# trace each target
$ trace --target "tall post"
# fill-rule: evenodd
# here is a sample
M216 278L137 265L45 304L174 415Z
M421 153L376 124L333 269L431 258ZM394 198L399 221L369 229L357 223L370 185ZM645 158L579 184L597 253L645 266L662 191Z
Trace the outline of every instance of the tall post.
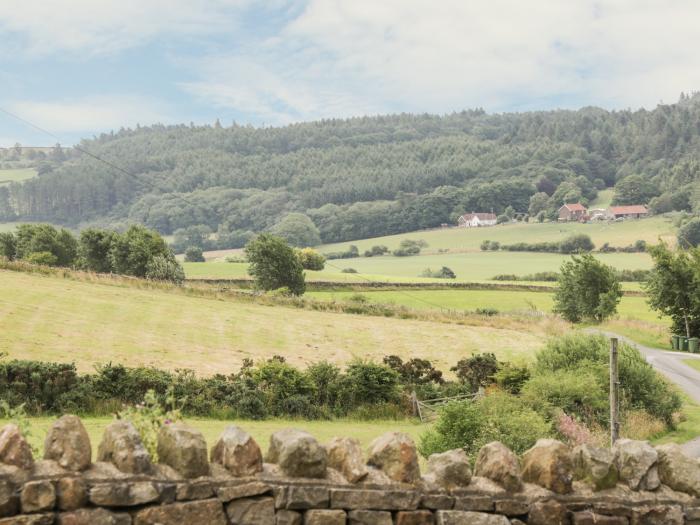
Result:
M619 437L619 388L618 365L618 338L611 338L610 359L610 420L611 446L614 445Z

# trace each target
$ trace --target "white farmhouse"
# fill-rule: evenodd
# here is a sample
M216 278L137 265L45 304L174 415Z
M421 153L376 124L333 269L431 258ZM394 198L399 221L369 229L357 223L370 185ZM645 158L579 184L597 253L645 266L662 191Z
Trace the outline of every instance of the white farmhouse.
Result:
M497 216L492 213L471 213L469 214L465 214L459 217L458 222L458 226L467 228L478 227L495 226L497 223Z

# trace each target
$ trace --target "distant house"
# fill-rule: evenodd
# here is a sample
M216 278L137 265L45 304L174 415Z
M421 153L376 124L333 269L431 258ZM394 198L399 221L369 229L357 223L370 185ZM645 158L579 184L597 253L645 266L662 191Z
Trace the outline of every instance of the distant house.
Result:
M472 213L468 214L465 214L459 217L458 222L458 226L467 228L476 227L482 227L493 226L497 224L497 216L492 213Z
M588 216L590 221L605 220L608 214L608 210L604 208L594 208L588 210Z
M609 219L632 218L636 218L636 219L648 216L649 212L648 208L643 205L630 205L626 206L612 206L607 211L607 216Z
M587 213L587 209L580 203L569 203L563 205L558 212L559 216L559 220L564 221L578 221L582 220L586 217Z

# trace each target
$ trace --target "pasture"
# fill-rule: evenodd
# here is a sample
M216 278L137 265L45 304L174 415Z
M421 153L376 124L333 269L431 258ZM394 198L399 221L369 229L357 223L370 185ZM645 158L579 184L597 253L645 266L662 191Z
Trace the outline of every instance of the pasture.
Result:
M21 182L32 178L36 176L37 174L36 170L32 168L16 168L14 169L0 169L0 186L6 185L15 182Z
M138 287L119 282L90 282L0 270L0 348L12 358L76 363L80 371L90 370L96 363L114 362L132 366L154 366L167 369L189 368L202 375L235 372L245 358L260 360L283 354L291 364L301 367L323 359L343 365L353 358L380 360L388 354L429 359L445 371L461 358L475 352L492 351L501 359L528 358L541 346L551 330L561 330L561 323L487 319L475 325L322 312L285 306L268 306L242 299L193 297L181 292Z

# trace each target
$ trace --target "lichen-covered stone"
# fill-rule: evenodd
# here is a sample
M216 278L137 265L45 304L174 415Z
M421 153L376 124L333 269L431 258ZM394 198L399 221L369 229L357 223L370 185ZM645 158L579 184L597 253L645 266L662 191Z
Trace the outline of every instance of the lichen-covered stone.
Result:
M90 467L92 452L89 436L80 419L73 415L64 415L52 424L47 434L44 446L44 459L55 460L61 467L71 471L81 471Z
M224 512L222 503L217 500L204 500L200 501L196 501L149 507L139 511L134 516L133 525L163 525L170 524L187 525L191 524L212 525L227 525L228 521Z
M112 462L120 471L131 474L146 474L152 471L151 459L144 445L138 432L131 422L124 420L116 420L106 427L102 440L98 448L97 461Z
M57 521L57 525L131 525L132 521L130 515L125 513L114 513L104 509L98 508L80 509L69 512L65 512L58 514Z
M386 511L360 510L351 510L348 514L348 525L393 525L392 516L390 512Z
M381 469L391 480L403 483L416 483L420 478L420 471L415 443L407 434L396 432L387 432L373 441L370 445L367 464Z
M460 487L465 487L469 485L472 476L469 459L463 449L455 449L443 453L433 454L428 457L428 473L423 478L429 485L448 490Z
M0 463L15 466L23 470L31 470L34 465L34 460L30 446L21 432L18 426L14 424L7 424L0 429Z
M618 479L618 474L614 459L615 458L612 450L585 444L575 447L572 454L573 458L576 479L585 480L593 485L596 490L602 490L614 487Z
M257 481L251 481L253 482L233 485L227 485L217 488L216 491L217 497L223 502L228 502L235 499L248 498L263 495L271 492L271 487L265 483Z
M17 513L19 509L19 499L16 493L14 484L10 481L6 479L0 479L0 518L2 517L11 516Z
M0 519L0 525L54 525L54 513L35 513L33 514L29 514Z
M315 509L306 512L304 516L304 525L346 525L346 513L341 510Z
M325 508L329 506L330 495L328 487L320 486L302 486L290 485L283 487L278 487L275 494L275 507L279 509L300 510L315 508Z
M56 490L58 508L65 511L74 510L83 507L87 501L87 487L85 481L79 477L65 477L58 480Z
M334 437L326 447L328 455L328 467L338 470L350 483L356 483L367 477L368 473L360 443L357 439L346 437Z
M56 492L53 483L47 480L38 480L26 483L22 489L20 497L22 512L27 513L46 511L53 509L56 502Z
M417 510L415 511L400 511L396 513L395 521L395 525L434 525L434 516L432 512L425 510Z
M520 491L522 487L522 482L519 461L517 457L510 449L500 442L494 441L485 445L480 449L475 462L474 475L487 478L499 484L508 491L515 492Z
M499 516L494 514L466 511L436 511L436 525L510 525L510 521L504 516Z
M286 510L278 510L275 515L275 525L302 525L302 514L296 511Z
M409 490L373 490L351 489L330 489L330 507L338 509L406 510L415 510L420 502L420 492Z
M559 494L566 494L572 491L573 471L573 465L570 448L558 440L550 439L539 439L533 447L524 453L523 458L522 477L524 481L534 483Z
M209 471L209 466L207 458L207 447L204 437L200 432L189 427L183 423L173 423L162 426L158 433L157 450L159 461L171 467L186 478L194 478L207 475Z
M262 453L260 448L256 441L246 432L237 426L231 425L226 428L212 449L210 457L212 463L222 464L233 476L239 477L252 476L262 471Z
M257 498L247 498L235 500L226 505L226 512L231 523L235 524L258 525L267 525L274 524L275 520L275 512L273 498L269 497L261 497Z
M618 439L614 445L613 450L615 457L615 461L619 474L620 479L626 482L632 490L654 490L658 488L660 484L657 467L658 453L648 442L628 439Z
M326 476L327 462L327 452L311 434L300 430L292 429L285 429L271 434L267 462L278 464L283 473L289 477L322 478Z
M700 497L700 464L684 454L680 446L676 444L666 444L656 448L658 455L658 470L660 481L671 488L678 491L687 493L695 497Z
M544 500L533 502L529 509L528 522L529 525L569 525L567 508L561 503L555 500Z
M160 489L154 482L148 481L137 481L139 482L99 483L91 487L89 491L89 498L90 502L97 506L118 507L136 506L159 501L161 497Z

